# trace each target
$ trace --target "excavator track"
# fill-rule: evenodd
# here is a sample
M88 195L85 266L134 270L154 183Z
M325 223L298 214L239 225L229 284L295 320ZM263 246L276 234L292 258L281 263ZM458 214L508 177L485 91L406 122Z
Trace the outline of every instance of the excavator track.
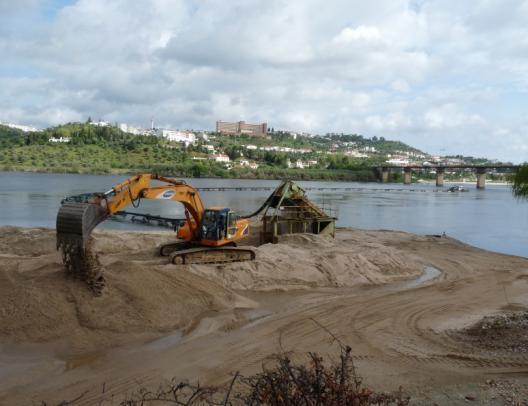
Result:
M188 264L219 264L235 262L250 261L255 259L256 255L255 251L249 247L197 247L173 252L170 256L170 262L177 265Z
M197 246L187 241L177 241L179 242L174 242L161 245L159 248L159 255L162 256L169 256L173 253L177 251L179 251L186 250Z

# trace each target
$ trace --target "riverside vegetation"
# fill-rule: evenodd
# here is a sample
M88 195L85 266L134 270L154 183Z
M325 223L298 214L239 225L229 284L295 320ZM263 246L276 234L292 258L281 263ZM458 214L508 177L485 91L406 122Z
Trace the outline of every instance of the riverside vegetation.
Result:
M200 140L194 145L185 146L162 137L129 134L113 126L98 127L88 123L70 123L36 132L25 133L20 130L0 125L0 171L26 171L64 173L119 174L143 172L158 172L169 176L271 179L284 178L314 180L374 181L378 180L378 174L372 168L384 164L388 154L407 152L424 154L418 150L398 141L391 141L376 137L368 138L353 134L329 134L325 136L295 137L286 132L270 132L269 137L263 138L244 136L224 136L213 133L208 141ZM229 156L233 164L231 168L226 168L225 164L208 159L205 144L212 144L216 150ZM271 151L244 148L248 143L256 147L269 146L288 147L298 150L302 148L312 150L308 153ZM371 148L368 157L358 158L345 155L344 150L347 145L359 149ZM288 160L294 162L298 160L318 162L302 169L288 167ZM254 170L236 163L242 157L256 161L259 167ZM68 143L50 142L50 138L69 138ZM393 181L400 181L400 173L392 173ZM434 175L422 173L419 178L426 179Z
M270 134L271 140L244 136L238 137L215 135L214 145L234 160L244 154L246 158L257 161L260 166L256 170L235 166L228 170L224 164L205 159L193 161L193 157L203 158L207 156L203 148L204 141L185 147L179 143L169 141L161 137L128 134L113 126L99 127L84 123L69 123L37 132L25 133L16 129L0 126L0 171L30 171L41 172L110 174L133 173L142 171L159 172L174 176L271 179L278 178L373 181L377 178L371 167L383 163L385 159L381 152L397 149L413 149L402 143L380 139L369 140L357 135L349 135L295 139L287 133L281 132ZM365 159L351 158L341 154L325 154L337 140L355 140L360 145L374 145L380 153ZM282 146L294 148L311 148L314 152L306 154L244 149L245 144ZM318 164L301 170L287 167L288 158L293 161L301 158L318 160ZM51 143L49 138L70 138L69 143Z

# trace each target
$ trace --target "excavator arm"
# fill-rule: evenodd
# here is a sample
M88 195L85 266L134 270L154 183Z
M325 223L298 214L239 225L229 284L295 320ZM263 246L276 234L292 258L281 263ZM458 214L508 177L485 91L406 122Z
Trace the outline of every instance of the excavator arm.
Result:
M57 242L58 248L67 245L74 245L82 249L86 244L93 229L100 223L112 215L130 205L134 205L140 198L170 200L177 201L183 204L185 208L188 226L190 231L189 240L199 240L199 228L204 212L204 206L197 191L191 186L182 181L163 177L156 174L141 174L130 178L112 187L112 189L104 193L86 194L65 199L58 213L56 226L57 232ZM158 186L152 186L152 180L164 183Z
M110 215L114 214L141 198L152 199L160 199L177 201L183 204L195 222L199 223L203 215L204 207L198 193L194 188L183 181L164 177L156 174L140 174L114 186L111 191L107 192L104 197L107 202L108 211ZM150 185L152 180L163 182L166 185L156 186Z

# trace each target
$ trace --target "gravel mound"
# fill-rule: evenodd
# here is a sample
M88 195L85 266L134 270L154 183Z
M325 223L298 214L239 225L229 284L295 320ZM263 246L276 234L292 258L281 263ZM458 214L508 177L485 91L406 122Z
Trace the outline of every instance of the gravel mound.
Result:
M457 338L462 341L475 347L491 351L503 351L515 353L528 353L528 311L520 311L491 316L487 316L473 325L465 329L459 331L453 334Z

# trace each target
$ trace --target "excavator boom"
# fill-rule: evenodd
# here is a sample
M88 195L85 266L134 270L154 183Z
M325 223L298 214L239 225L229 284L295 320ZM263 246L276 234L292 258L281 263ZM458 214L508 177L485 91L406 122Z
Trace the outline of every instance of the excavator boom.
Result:
M128 206L133 205L142 198L153 199L167 199L181 202L190 216L189 225L194 236L198 233L198 225L201 221L204 209L202 202L196 190L182 181L149 174L142 174L130 178L121 183L116 185L110 190L104 193L85 194L67 198L63 201L58 213L56 225L58 246L62 245L63 240L78 240L77 245L85 247L91 233L94 228L109 217ZM151 186L151 180L165 182L164 186Z

